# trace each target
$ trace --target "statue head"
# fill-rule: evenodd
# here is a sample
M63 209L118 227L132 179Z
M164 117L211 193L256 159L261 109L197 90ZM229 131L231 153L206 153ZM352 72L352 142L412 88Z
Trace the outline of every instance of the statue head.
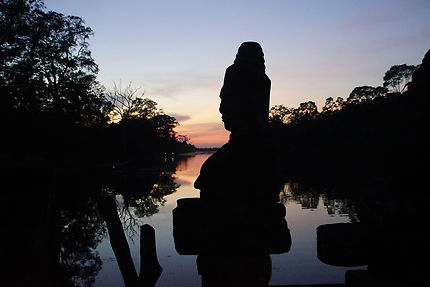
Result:
M260 45L256 42L244 42L240 46L236 55L236 59L234 60L234 64L246 64L250 66L253 66L253 68L260 68L264 73L265 69L264 63L265 63L263 50L262 49Z
M220 93L221 102L220 109L225 128L232 132L245 128L262 128L266 126L268 121L270 90L270 80L265 73L264 56L261 46L255 42L243 42L239 48L233 65L227 68L224 79L224 83Z

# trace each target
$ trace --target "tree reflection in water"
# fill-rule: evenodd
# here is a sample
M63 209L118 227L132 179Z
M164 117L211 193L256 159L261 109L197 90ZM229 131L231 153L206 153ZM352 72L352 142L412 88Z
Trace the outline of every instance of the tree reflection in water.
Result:
M125 286L154 286L162 272L162 269L158 262L155 246L155 230L147 224L140 227L140 247L141 261L139 275L136 271L130 251L129 246L124 233L124 229L131 240L137 233L138 219L147 216L151 216L159 211L159 204L163 205L165 202L164 196L175 192L179 185L174 182L173 174L176 166L168 165L172 168L157 172L128 171L120 173L118 178L113 183L112 188L105 187L98 201L100 211L102 217L106 223L109 235L110 243L116 258ZM121 199L119 211L116 203L116 199Z
M73 206L62 206L60 213L60 222L61 230L59 235L60 255L60 264L64 271L64 275L76 286L90 286L94 283L95 278L102 267L102 261L96 248L106 235L106 229L99 215L95 201L91 198L83 199L81 202L75 201L69 201Z
M350 195L337 193L332 190L327 190L317 189L305 184L301 184L297 182L289 181L285 183L283 190L280 192L280 201L285 204L289 201L297 202L301 205L303 209L317 209L321 199L324 206L330 216L338 215L343 216L348 216L351 222L357 222L358 220L356 209Z
M114 209L122 215L126 228L136 230L138 218L150 216L158 212L159 206L164 204L166 195L173 193L179 187L174 181L175 162L168 167L164 166L150 171L121 172L109 170L74 169L56 170L47 167L36 169L17 169L5 174L5 186L15 187L2 192L5 220L4 229L7 233L3 236L2 255L8 264L3 268L9 276L4 279L5 286L92 286L103 263L96 248L107 236L107 228L98 208L100 198L107 196L111 198L122 198L123 202Z
M176 173L172 166L161 171L153 171L143 174L137 175L123 175L114 183L109 186L105 186L102 190L102 195L112 197L116 199L118 208L118 212L126 232L131 240L138 234L137 230L139 223L139 219L146 217L150 217L159 212L159 207L164 205L166 201L165 196L174 193L180 185L175 182L174 174Z

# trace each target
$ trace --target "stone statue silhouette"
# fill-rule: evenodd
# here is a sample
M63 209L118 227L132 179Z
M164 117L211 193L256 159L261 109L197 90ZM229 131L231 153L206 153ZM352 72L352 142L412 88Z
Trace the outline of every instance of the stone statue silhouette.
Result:
M285 216L285 206L279 203L279 195L281 188L278 172L277 153L268 131L268 118L271 80L265 75L264 55L261 46L255 42L244 42L240 47L233 64L227 68L220 94L221 102L219 110L226 129L232 132L229 141L205 161L201 168L199 176L193 185L200 190L200 199L178 199L178 206L173 212L174 236L176 249L181 254L198 254L197 264L199 273L202 277L202 286L267 286L271 272L270 254L287 252L291 245L291 239Z
M223 85L220 93L221 103L219 108L225 128L231 132L230 139L220 150L209 158L203 165L199 176L194 185L197 189L201 189L201 198L211 200L215 199L244 201L278 201L279 190L276 167L276 157L269 134L267 130L269 108L270 88L271 82L265 73L264 54L259 44L254 42L245 42L240 46L233 65L229 66L226 71ZM258 176L262 180L257 180Z

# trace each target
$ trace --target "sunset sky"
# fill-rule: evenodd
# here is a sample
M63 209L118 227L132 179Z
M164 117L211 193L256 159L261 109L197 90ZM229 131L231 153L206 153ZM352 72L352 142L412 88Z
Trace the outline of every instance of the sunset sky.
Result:
M98 80L108 89L121 81L124 87L130 82L144 92L144 96L155 100L166 113L175 117L181 124L177 131L190 137L192 143L199 147L220 146L228 140L228 133L224 130L218 110L220 90L226 68L232 64L238 48L243 41L255 41L261 44L265 53L266 73L272 81L271 106L278 104L294 107L305 101L314 101L321 108L327 97L347 97L354 87L365 85L377 86L382 84L383 75L393 64L419 64L430 45L430 0L381 0L271 1L242 1L206 0L202 1L88 0L45 0L47 9L83 18L88 26L93 29L94 35L90 40L90 48L100 69Z

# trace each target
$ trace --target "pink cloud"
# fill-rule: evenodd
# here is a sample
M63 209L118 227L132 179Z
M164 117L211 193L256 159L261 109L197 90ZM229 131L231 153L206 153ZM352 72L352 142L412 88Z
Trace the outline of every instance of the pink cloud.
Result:
M182 122L184 122L192 118L188 115L185 115L173 113L170 113L172 114L168 114L173 117L177 120L177 121L181 123Z

